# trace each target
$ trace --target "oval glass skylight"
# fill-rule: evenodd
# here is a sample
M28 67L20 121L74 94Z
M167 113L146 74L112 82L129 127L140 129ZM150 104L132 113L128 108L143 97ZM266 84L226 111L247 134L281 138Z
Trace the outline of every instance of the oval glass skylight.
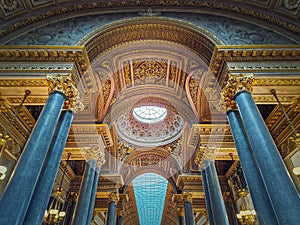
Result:
M146 123L155 123L161 121L166 117L167 113L167 109L163 107L155 106L141 106L133 109L133 114L136 119L141 122Z

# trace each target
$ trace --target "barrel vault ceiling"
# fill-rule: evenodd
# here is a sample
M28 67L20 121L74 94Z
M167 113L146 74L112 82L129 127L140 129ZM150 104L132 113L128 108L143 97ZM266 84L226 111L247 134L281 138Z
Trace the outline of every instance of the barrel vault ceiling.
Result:
M201 156L200 145L205 146L212 143L219 148L215 158L221 186L224 196L229 193L227 179L239 163L238 158L224 111L219 110L220 97L217 92L221 88L229 73L254 73L253 96L277 144L284 147L288 131L284 130L284 135L277 136L286 126L279 123L284 117L269 91L275 87L285 108L299 127L299 116L294 113L291 107L299 95L300 27L299 20L300 2L287 0L248 1L244 0L212 1L131 0L127 1L27 0L0 0L0 94L12 107L19 104L25 89L30 89L32 93L27 99L18 118L21 125L15 137L21 150L48 96L46 74L72 74L81 93L85 109L75 115L62 159L67 160L67 154L72 153L68 178L72 181L67 185L70 192L78 192L84 168L84 155L81 150L88 145L97 145L101 140L106 147L106 161L101 170L95 208L95 212L102 216L106 210L109 193L118 191L122 193L118 208L125 207L124 224L139 224L134 192L132 182L139 175L149 172L156 173L168 179L162 224L176 224L176 204L172 195L183 192L194 192L193 207L199 218L205 213L204 195L199 170L195 162ZM169 113L163 123L147 125L135 120L132 109L146 103L166 108ZM2 124L7 124L12 112L1 116ZM13 150L11 161L16 160L20 154ZM282 148L282 156L287 154L286 148Z

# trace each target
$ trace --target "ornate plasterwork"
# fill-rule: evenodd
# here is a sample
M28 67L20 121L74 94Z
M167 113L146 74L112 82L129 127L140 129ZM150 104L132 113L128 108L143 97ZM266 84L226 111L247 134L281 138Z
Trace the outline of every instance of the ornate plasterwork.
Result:
M178 115L174 112L168 110L167 114L167 118L160 122L152 124L148 124L142 123L135 119L131 110L128 114L124 114L118 118L116 125L119 136L123 139L132 144L140 146L145 146L149 147L162 146L170 143L177 139L182 133L183 123L183 119Z
M79 1L78 2L72 1L72 3L61 3L56 7L43 11L47 13L37 12L35 16L29 17L29 13L27 18L19 21L12 25L1 33L6 34L15 30L29 26L35 23L40 24L51 21L55 21L59 17L68 17L72 14L79 15L87 15L92 9L94 13L96 10L106 12L109 10L124 12L124 8L131 7L131 11L137 11L141 13L140 8L143 6L148 7L152 6L161 11L165 11L166 9L175 11L184 7L186 7L186 11L190 11L192 6L193 9L198 8L199 10L208 11L208 12L217 10L219 14L224 15L234 13L236 17L241 18L246 17L251 20L261 21L282 27L293 32L299 32L299 28L293 24L283 20L280 14L286 14L288 17L297 18L299 8L294 8L296 4L287 4L286 1L283 5L281 0L277 0L275 5L273 4L263 4L256 1L246 1L242 4L239 0L223 3L225 2L193 1L162 1L158 0L154 1L139 1L133 0L129 1L109 1L87 2L83 3ZM3 17L9 18L9 16L16 16L20 13L29 12L23 1L9 1L14 3L12 4L6 4L6 8L12 9L10 10L2 8ZM47 7L50 1L43 1L42 4L38 3L33 5L39 5L39 7ZM36 1L26 0L28 6L29 4ZM13 6L17 2L20 7L22 8ZM3 0L4 3L8 1Z

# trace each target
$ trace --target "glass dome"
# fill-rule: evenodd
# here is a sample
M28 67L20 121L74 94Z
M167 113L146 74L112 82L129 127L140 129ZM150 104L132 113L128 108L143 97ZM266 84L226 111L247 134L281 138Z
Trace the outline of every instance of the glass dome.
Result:
M163 107L155 106L141 106L133 109L133 114L136 119L141 122L146 123L155 123L161 121L166 117L167 113L167 109Z

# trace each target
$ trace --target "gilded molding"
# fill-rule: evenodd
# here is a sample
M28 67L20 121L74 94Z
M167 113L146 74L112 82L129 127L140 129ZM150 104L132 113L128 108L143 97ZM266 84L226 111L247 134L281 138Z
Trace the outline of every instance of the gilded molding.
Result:
M49 94L54 91L59 91L65 94L66 96L65 107L68 109L72 110L73 112L82 111L84 110L84 106L80 98L78 89L77 89L73 83L73 79L72 79L71 75L66 76L62 76L56 75L57 76L47 75L48 86L48 90Z
M93 160L97 160L97 167L101 168L100 167L105 164L106 160L105 161L105 156L104 149L100 149L102 148L99 146L92 146L90 147L84 147L82 150L85 155L86 161Z
M8 101L6 99L2 98L1 93L0 94L0 113L7 112L11 107L8 103Z
M38 86L47 87L48 85L48 84L47 80L43 79L9 79L2 80L1 78L0 82L0 86L5 87L17 87L15 86L22 87L24 86L29 87L40 87Z
M255 86L300 86L300 79L278 79L274 78L270 79L262 78L264 79L256 78L253 81L252 85Z
M226 63L231 62L245 62L247 65L246 69L245 67L239 69L244 70L253 70L258 71L265 68L263 67L259 68L256 62L267 62L272 63L273 67L268 68L268 70L276 71L281 68L276 68L275 62L279 62L279 65L286 61L291 62L296 62L300 60L300 50L299 45L269 45L263 46L259 45L231 46L224 46L218 45L215 49L212 57L210 63L210 69L213 73L216 78L221 82L224 78L220 77ZM295 69L291 67L285 69ZM256 63L249 64L249 62L254 62Z

